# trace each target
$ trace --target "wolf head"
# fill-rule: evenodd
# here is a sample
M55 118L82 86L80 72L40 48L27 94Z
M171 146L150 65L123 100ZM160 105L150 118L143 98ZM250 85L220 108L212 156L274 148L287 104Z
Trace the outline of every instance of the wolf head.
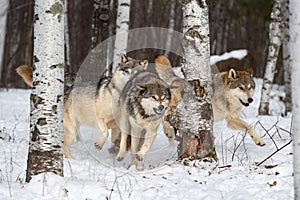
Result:
M126 54L121 54L120 56L118 65L113 75L113 81L117 88L118 88L121 90L122 88L125 84L133 75L139 71L144 70L146 70L148 66L148 61L146 60L142 61L138 60L136 60L125 55Z
M249 104L253 102L253 98L252 98L255 87L255 83L252 78L252 70L251 68L244 71L237 71L231 68L227 74L227 78L224 80L226 88L228 89L230 94L235 97L238 98L239 102L244 106L249 106Z
M121 54L120 56L118 65L116 71L120 71L124 73L125 74L131 74L133 72L135 73L142 70L146 70L148 66L148 62L147 60L139 61L141 60L136 60L125 55L126 54Z
M164 84L160 83L160 81L154 81L156 82L137 85L135 86L139 89L140 104L144 111L145 116L148 116L159 117L163 115L169 104L171 98L171 94L169 88Z

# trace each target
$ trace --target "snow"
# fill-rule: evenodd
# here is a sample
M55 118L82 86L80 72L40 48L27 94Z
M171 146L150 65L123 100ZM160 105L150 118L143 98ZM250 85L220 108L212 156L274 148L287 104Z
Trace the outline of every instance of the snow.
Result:
M249 136L241 132L232 130L226 127L226 122L216 122L214 129L216 146L219 162L191 161L185 164L176 161L176 144L170 144L161 130L151 150L146 158L146 169L142 172L136 171L134 165L128 169L129 156L120 163L113 160L107 151L109 141L101 151L95 149L93 144L97 136L95 130L84 126L81 130L82 139L72 145L71 150L76 159L64 159L64 178L50 173L35 176L28 185L25 181L29 125L29 90L1 90L0 95L0 143L1 147L0 162L0 199L29 199L144 199L192 199L241 199L293 199L293 191L292 144L288 145L261 165L256 167L256 163L261 162L276 150L276 144L278 149L291 140L290 129L291 117L286 118L275 116L257 116L258 103L262 80L256 78L257 88L254 98L256 102L250 107L245 109L242 114L246 121L255 125L256 130L266 142L266 146L260 148L254 144ZM281 94L280 87L274 87L274 94ZM274 109L280 104L274 103Z
M247 55L248 51L244 49L239 49L241 50L235 50L228 52L223 53L225 54L219 55L214 55L210 57L210 64L213 65L222 60L225 60L229 58L235 58L240 60L244 58Z
M100 199L165 200L212 199L216 200L227 199L257 199L270 199L275 200L292 199L294 195L293 184L293 158L291 137L291 116L284 117L280 115L284 110L282 99L284 95L282 86L273 86L271 104L274 116L258 116L258 110L262 81L261 79L255 79L256 85L254 96L254 102L242 111L242 116L246 121L254 126L256 131L266 143L265 147L260 147L254 144L249 135L239 131L234 131L227 128L225 120L214 124L215 145L219 160L215 162L210 160L194 161L177 161L176 142L169 143L160 126L158 135L150 151L146 156L145 171L136 171L134 166L129 167L129 154L122 163L115 161L106 150L110 147L109 140L101 151L94 148L94 143L98 135L94 129L87 127L81 127L81 139L71 146L71 151L75 159L64 159L64 178L50 173L45 173L34 176L30 183L25 183L29 128L29 102L30 90L0 89L0 144L1 148L0 159L0 199L21 199L25 200L50 199ZM257 164L263 161L279 148L283 148L273 155L259 166Z

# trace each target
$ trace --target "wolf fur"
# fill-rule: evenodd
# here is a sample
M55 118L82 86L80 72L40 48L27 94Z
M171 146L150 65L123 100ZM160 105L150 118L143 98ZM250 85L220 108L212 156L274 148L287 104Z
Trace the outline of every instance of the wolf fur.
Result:
M18 74L19 75L23 78L24 82L31 87L33 87L32 79L32 75L33 71L32 67L31 67L27 65L23 65L19 66L16 70L16 71Z
M175 75L174 70L173 72L172 66L169 60L166 56L160 55L155 60L155 69L158 76L168 84L171 89L172 87L171 94L171 100L168 108L166 112L165 118L163 122L164 133L165 133L167 137L171 140L174 139L175 135L175 131L174 129L167 120L167 116L171 114L171 112L172 108L177 106L177 104L181 99L181 92L183 91L184 87L184 80Z
M156 137L158 127L162 120L171 99L171 94L167 84L155 74L148 71L141 71L134 75L126 84L120 96L118 110L116 110L117 121L121 131L120 149L116 157L117 161L123 160L126 152L126 144L128 136L131 135L131 146L132 164L136 164L137 168L142 167L142 163L145 155L149 150Z
M225 119L227 122L227 126L235 130L247 131L253 140L257 145L262 146L266 144L258 135L252 127L240 118L240 113L243 106L248 106L253 100L253 93L255 88L255 84L252 78L252 68L249 68L243 71L236 71L235 69L231 69L226 72L222 72L215 75L213 80L214 86L214 90L212 100L212 104L213 110L214 120L217 121Z
M119 64L116 69L116 70L111 78L106 78L100 79L98 85L82 86L84 87L77 86L72 90L65 103L64 124L64 151L66 157L72 157L69 149L75 138L79 129L80 125L86 125L97 128L99 135L98 139L95 144L97 148L101 149L107 140L108 134L108 129L112 127L112 140L115 140L115 138L118 133L118 127L114 124L113 107L117 104L116 99L118 99L119 95L129 78L137 71L146 68L148 64L147 60L143 61L135 60L124 55L121 55Z
M124 86L131 76L138 71L146 69L148 65L148 61L146 60L142 61L133 59L123 54L120 57L118 66L113 76L101 78L97 84L84 85L80 86L74 86L67 95L65 93L64 110L64 153L66 158L72 158L70 151L70 146L78 135L80 126L85 125L97 128L99 132L99 138L95 144L97 148L102 148L108 136L108 128L112 128L112 142L116 137L118 135L119 129L114 122L113 118L112 107L118 97ZM28 85L32 86L32 67L26 66L20 66L17 70L18 73Z

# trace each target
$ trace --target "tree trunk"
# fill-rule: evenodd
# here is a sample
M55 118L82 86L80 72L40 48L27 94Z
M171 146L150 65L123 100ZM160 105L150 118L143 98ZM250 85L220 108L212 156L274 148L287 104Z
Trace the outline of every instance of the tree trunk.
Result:
M0 1L0 84L1 82L1 74L3 67L2 63L3 59L3 55L5 36L6 27L6 23L7 13L9 5L9 0L2 0L4 1Z
M68 20L69 39L70 53L70 66L66 69L66 73L72 74L76 74L83 61L89 53L91 44L91 28L93 12L93 1L81 0L69 0L67 4Z
M178 103L176 114L179 120L179 124L178 128L180 140L178 148L179 157L184 158L188 157L196 159L203 158L209 156L216 159L216 155L214 147L213 126L213 120L211 100L212 91L211 82L212 82L211 77L209 59L210 55L209 46L209 33L208 8L205 0L188 0L190 1L183 0L183 32L184 36L183 45L185 56L183 63L183 69L185 76L186 83L182 98L179 104Z
M102 42L109 37L110 13L110 0L93 0L93 10L91 30L91 40L90 44L91 44L89 51L90 51L86 59L82 62L80 70L78 72L83 82L92 82L97 81L102 73L107 69L106 65L108 44Z
M64 63L64 7L63 0L36 0L34 9L35 13L34 32L34 60L33 83L33 89L30 97L31 101L30 133L29 150L28 155L26 181L29 182L32 176L45 172L53 172L59 175L63 175L63 154L62 150L63 140L63 119Z
M32 32L33 10L33 0L28 1L26 0L9 0L9 11L7 15L6 31L4 49L1 77L0 87L25 87L25 83L17 76L15 70L18 66L26 64L27 65L32 66ZM17 78L17 80L14 79Z
M291 16L290 17L290 37L291 57L291 64L293 73L292 74L292 100L293 108L292 113L293 111L292 126L292 131L294 138L293 142L294 174L294 191L295 195L294 199L296 200L300 199L300 141L300 125L299 121L300 115L300 89L299 91L300 83L300 67L299 69L300 61L299 53L300 45L300 15L298 14L300 9L300 2L297 0L291 0L290 3Z
M282 45L283 53L283 59L284 75L285 95L285 107L286 107L285 111L285 115L286 115L292 111L291 89L291 59L290 46L289 48L290 43L290 39L289 20L290 14L289 5L289 1L283 1L282 9L283 17L283 41Z
M268 56L267 61L264 78L262 87L261 100L259 110L259 114L262 115L268 115L269 113L269 106L270 94L273 81L276 67L276 64L280 47L282 43L282 26L281 22L282 17L281 8L281 0L275 0L273 8L271 15L271 21L269 29L269 39Z
M121 53L126 53L128 38L129 25L130 13L130 7L131 1L129 0L118 0L118 10L116 26L116 37L114 47L114 56L113 60L114 62L112 71L114 72L115 68L116 68L118 63L117 61L120 56Z

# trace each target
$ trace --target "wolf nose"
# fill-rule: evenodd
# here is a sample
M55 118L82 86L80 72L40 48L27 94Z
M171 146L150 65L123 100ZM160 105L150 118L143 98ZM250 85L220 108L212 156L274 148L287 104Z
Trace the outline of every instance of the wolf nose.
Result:
M162 111L164 108L164 106L163 105L159 105L158 108L158 110Z
M248 98L248 102L250 103L253 102L253 98Z

